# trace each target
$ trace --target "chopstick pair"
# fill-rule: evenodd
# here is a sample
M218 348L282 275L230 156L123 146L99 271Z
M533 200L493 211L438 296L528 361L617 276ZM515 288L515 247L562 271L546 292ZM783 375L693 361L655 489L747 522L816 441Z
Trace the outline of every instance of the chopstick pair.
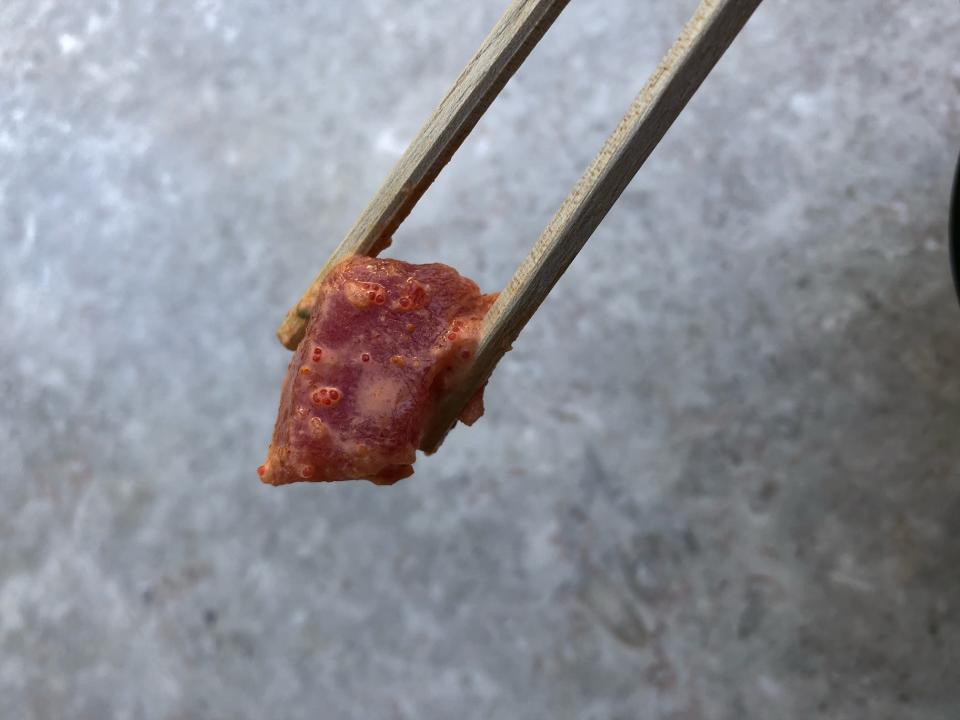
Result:
M489 377L493 369L645 161L762 0L702 0L693 15L608 139L562 204L487 315L479 344L460 384L442 397L421 444L425 452L434 452L452 427L464 406ZM494 27L303 296L288 313L276 335L287 348L295 349L303 336L325 272L349 255L375 256L389 245L392 236L501 90L570 0L514 0Z

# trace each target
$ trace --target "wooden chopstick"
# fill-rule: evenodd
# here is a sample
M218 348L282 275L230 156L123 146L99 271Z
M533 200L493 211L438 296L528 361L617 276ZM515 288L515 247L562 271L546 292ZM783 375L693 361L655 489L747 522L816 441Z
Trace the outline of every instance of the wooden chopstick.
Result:
M513 0L385 180L366 208L295 306L291 309L277 331L278 340L289 349L295 349L302 338L322 281L327 271L347 256L357 254L374 256L390 245L391 237L476 124L476 123L570 0Z
M448 393L438 405L421 445L427 453L435 451L470 398L484 385L498 362L615 202L757 7L762 0L702 0L694 14L630 107L626 114L561 206L486 317L483 334L471 365L460 383Z

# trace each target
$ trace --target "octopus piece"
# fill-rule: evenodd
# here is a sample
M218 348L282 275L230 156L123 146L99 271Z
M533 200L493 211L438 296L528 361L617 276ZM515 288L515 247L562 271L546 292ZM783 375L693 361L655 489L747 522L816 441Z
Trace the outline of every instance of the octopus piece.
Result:
M485 314L497 296L481 294L476 284L444 264L415 265L395 260L353 256L342 261L326 275L304 338L292 357L282 389L279 412L267 458L257 471L264 483L279 485L302 481L323 482L365 478L377 484L390 484L413 474L414 458L432 411L445 390L453 386L475 352ZM470 425L483 414L482 389L463 411L460 420Z

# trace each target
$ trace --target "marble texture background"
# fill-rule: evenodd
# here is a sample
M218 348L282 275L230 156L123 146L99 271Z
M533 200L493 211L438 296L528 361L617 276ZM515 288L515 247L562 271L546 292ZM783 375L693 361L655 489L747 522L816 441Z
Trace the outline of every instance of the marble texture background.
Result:
M469 432L459 428L413 478L387 490L362 483L269 489L253 474L266 448L287 353L273 339L274 326L350 224L502 9L503 1L381 0L3 0L0 14L0 717L15 720L577 719L600 720L953 719L960 710L960 318L946 263L947 201L960 135L960 8L954 0L809 3L767 0L500 366L488 390L486 417ZM395 238L393 257L451 262L489 290L502 286L689 14L695 0L580 0L572 3Z

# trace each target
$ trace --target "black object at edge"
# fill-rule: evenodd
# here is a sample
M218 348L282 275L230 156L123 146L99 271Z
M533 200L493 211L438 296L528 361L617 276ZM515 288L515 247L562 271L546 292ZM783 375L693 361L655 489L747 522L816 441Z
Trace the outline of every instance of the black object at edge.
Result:
M957 169L954 180L951 205L949 229L950 239L950 260L955 288L960 301L960 161L958 161Z

